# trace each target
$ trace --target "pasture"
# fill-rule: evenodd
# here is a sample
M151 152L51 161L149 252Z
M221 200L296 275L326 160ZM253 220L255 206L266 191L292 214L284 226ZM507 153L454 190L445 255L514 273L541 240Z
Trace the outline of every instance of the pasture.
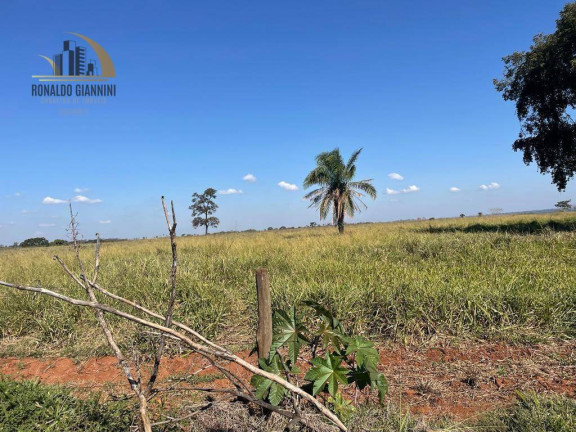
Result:
M576 330L576 217L572 212L535 215L491 216L423 221L347 225L345 235L339 235L333 226L178 238L178 294L175 318L206 334L240 349L251 348L256 322L256 299L253 272L259 267L267 267L270 275L273 308L283 308L308 300L314 300L333 310L349 329L376 339L407 343L424 341L439 335L469 340L479 338L512 342L528 342L572 338ZM0 326L2 333L1 355L35 355L48 352L80 357L106 353L106 347L92 313L43 297L2 288L0 292ZM167 301L171 260L169 239L162 238L102 244L100 283L109 290L160 311ZM65 293L83 296L52 257L55 253L72 264L73 253L67 245L47 248L8 248L0 251L0 280L60 289ZM132 325L110 318L115 326L128 342L134 337ZM92 261L93 245L85 244L81 252L87 263Z

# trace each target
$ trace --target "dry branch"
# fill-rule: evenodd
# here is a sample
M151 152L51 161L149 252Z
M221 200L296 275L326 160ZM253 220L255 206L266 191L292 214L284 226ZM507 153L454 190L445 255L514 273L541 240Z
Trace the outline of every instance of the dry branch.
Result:
M76 306L94 309L99 323L127 378L132 389L138 397L141 424L145 432L151 432L150 421L147 414L147 399L152 394L165 345L165 336L179 340L190 349L207 359L211 365L223 373L235 388L225 391L213 389L197 389L212 392L223 392L278 413L290 419L290 425L299 422L312 427L308 419L302 415L298 407L298 397L309 402L323 415L343 431L347 429L337 416L311 395L280 376L260 369L203 336L189 327L172 319L174 305L176 294L176 275L178 263L175 238L176 220L173 203L171 203L172 223L162 196L162 202L169 232L172 252L171 291L166 315L162 315L115 294L100 286L97 282L99 268L100 240L97 235L94 274L90 280L86 275L84 264L80 258L75 219L70 206L71 228L75 253L80 269L80 275L74 274L58 256L54 257L72 279L86 291L90 301L70 297L55 291L40 287L33 287L0 281L0 285L23 291L33 292L49 296ZM153 371L145 390L141 387L139 368L137 379L134 378L128 362L116 343L104 317L105 314L111 314L160 332L161 338L156 354ZM274 406L256 398L246 384L229 370L218 364L215 359L233 362L250 372L268 379L284 387L291 392L294 404L295 412L290 411ZM141 318L111 306L98 302L94 290L123 303L157 320L161 320L163 324ZM199 342L193 341L192 336Z

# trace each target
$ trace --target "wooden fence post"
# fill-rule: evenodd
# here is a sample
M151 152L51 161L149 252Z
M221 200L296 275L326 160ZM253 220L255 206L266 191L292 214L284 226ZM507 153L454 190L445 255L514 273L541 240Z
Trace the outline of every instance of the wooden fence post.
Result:
M256 272L256 282L258 306L258 320L256 340L257 340L258 354L259 358L267 358L269 353L272 340L272 314L270 288L267 270L266 268L258 268Z

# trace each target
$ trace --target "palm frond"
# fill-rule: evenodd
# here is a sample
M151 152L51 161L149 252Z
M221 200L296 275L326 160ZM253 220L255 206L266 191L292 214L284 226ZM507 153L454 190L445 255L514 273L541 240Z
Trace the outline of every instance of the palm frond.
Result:
M377 199L377 192L375 188L371 183L373 179L366 179L368 180L363 180L355 182L350 182L349 187L353 189L358 189L364 192L373 199Z
M320 219L326 219L326 218L332 207L333 203L333 201L329 195L324 195L319 205L320 215Z
M313 185L326 185L330 184L332 176L330 170L327 166L323 165L319 165L308 174L303 183L305 188L309 187Z
M347 180L352 180L356 172L356 166L355 164L357 159L361 152L362 152L363 148L359 148L361 149L356 150L351 156L348 161L345 168Z

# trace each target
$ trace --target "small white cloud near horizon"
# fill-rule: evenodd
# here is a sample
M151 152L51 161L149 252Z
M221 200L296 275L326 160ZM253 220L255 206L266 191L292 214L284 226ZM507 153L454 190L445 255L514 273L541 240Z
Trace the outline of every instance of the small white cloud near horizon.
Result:
M110 220L100 220L99 223L102 224L110 224L113 222Z
M53 223L39 223L38 226L41 227L54 227L57 225Z
M404 180L404 177L401 175L397 173L393 172L393 173L388 174L388 177L393 180L399 180L397 181Z
M283 189L289 191L294 191L298 190L298 186L296 184L292 184L284 181L280 181L277 185Z
M219 194L226 195L239 194L243 194L243 191L238 189L230 188L226 190L222 190L218 191Z
M77 193L84 193L89 191L89 189L87 188L82 188L76 187L75 189L74 187L74 192Z
M47 196L42 200L42 204L52 205L57 204L64 204L69 202L66 200L59 199L48 196Z
M257 179L253 174L249 173L250 174L247 174L242 178L243 180L248 182L253 183L257 181Z
M78 195L72 198L73 203L74 202L92 204L100 203L103 201L102 200L97 198L95 199L91 199L85 196L81 195Z
M405 188L401 190L396 190L388 188L386 188L386 194L390 195L394 195L398 194L416 192L420 190L419 186L413 185L412 185L407 188Z
M461 191L460 188L456 187L450 187L449 191L450 190L452 192L459 192Z
M483 184L481 186L480 184L480 189L483 190L489 190L498 189L500 186L500 184L496 182L492 182L488 185Z

